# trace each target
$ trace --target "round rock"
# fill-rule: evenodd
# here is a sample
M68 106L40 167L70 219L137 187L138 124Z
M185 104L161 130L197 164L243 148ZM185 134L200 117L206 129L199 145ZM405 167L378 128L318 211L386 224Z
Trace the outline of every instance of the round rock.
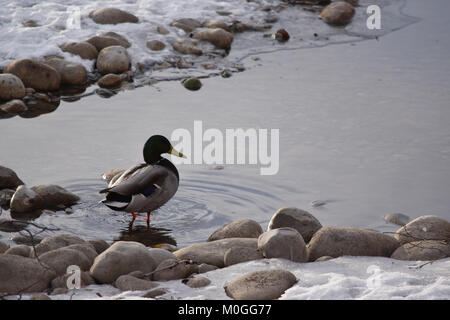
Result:
M284 207L277 210L271 219L268 226L268 230L284 227L290 227L296 229L302 236L305 242L309 242L312 237L322 226L321 224L313 215L306 211L293 207Z
M156 264L151 254L146 246L140 243L128 241L117 241L96 258L90 270L91 275L98 281L101 283L112 283L120 276L135 271L141 271L144 273L152 272L156 268Z
M93 45L97 50L99 52L103 49L110 46L121 46L125 48L130 47L129 42L126 42L117 38L112 37L108 36L94 36L85 41Z
M31 249L29 246L25 245L19 245L12 247L5 251L4 253L7 254L16 255L25 257L29 257L30 255Z
M410 218L406 215L399 213L392 213L394 214L389 214L384 216L384 220L387 222L398 225L403 226L407 224L410 220Z
M419 217L413 220L401 228L396 232L395 237L402 245L409 242L424 240L441 240L450 241L450 222L442 218L435 216L428 215Z
M427 261L442 259L450 257L450 242L441 240L425 240L421 241L415 241L407 243L396 249L390 258L402 260Z
M184 279L182 282L183 283L188 286L192 288L197 288L204 287L210 284L211 282L211 280L205 277L200 276L196 276L198 277Z
M197 32L193 35L193 38L199 40L208 42L212 44L218 48L226 50L230 49L233 39L233 35L229 32L221 28L207 28L209 29L204 29Z
M295 229L287 227L283 227L267 231L258 238L258 250L267 258L282 258L297 262L304 262L308 261L308 257L305 243L299 232Z
M114 286L122 291L138 291L149 290L154 288L158 286L158 284L152 282L144 279L140 279L130 275L123 275L116 279Z
M330 4L323 9L319 16L322 19L327 23L332 25L343 26L348 24L352 19L355 14L355 9L352 5L347 2L341 1L337 1Z
M296 277L291 272L284 270L279 270L265 270L248 273L226 285L224 289L227 295L233 299L238 300L271 300L279 298L285 291L294 285L297 281Z
M20 78L13 74L7 73L3 73L5 74L0 74L0 100L22 99L25 95L25 87Z
M136 23L140 20L136 16L128 12L116 8L108 7L93 11L89 13L89 17L97 23L100 24L109 24L130 23Z
M398 248L400 244L394 237L372 230L347 227L338 227L331 226L321 228L313 237L307 247L309 255L309 261L314 261L318 258L325 256L338 257L346 255L355 256L379 256L390 257L393 252Z
M24 185L20 185L17 189L11 199L10 206L12 212L17 213L28 213L42 208L43 200L41 196L36 192L34 190L30 189Z
M3 166L0 166L0 190L3 189L15 189L19 186L24 184L24 183L17 175L13 170Z
M120 87L120 86L122 83L122 78L120 75L111 73L109 74L107 74L100 78L97 83L101 88L115 88Z
M11 73L15 75L20 78L25 86L41 91L51 91L58 90L60 86L61 82L61 77L58 71L51 67L47 65L33 60L27 59L20 59L14 61L9 64L6 70L7 73Z
M96 59L98 55L98 51L94 45L85 41L80 41L82 42L71 42L64 44L61 48L62 51L71 53L79 56L83 59L87 59L89 60Z
M131 61L126 49L121 46L111 46L105 48L101 50L97 59L97 68L101 74L116 73L121 73L126 71L129 69Z
M45 60L45 64L49 65L59 72L61 76L61 83L68 85L79 85L84 83L87 79L87 72L83 65L75 62L71 62L60 58L51 58Z
M228 238L258 238L263 232L262 228L259 223L253 220L249 219L239 219L241 220L234 221L225 225L218 229L212 234L209 237L207 241L211 241L223 239Z
M166 46L165 45L162 41L156 40L150 40L149 42L148 40L146 44L149 49L153 51L159 51L164 50Z
M89 270L90 266L90 262L86 255L79 250L71 249L65 247L50 251L49 251L39 256L39 260L43 263L47 265L59 275L64 275L68 267L72 265L77 265L80 269L84 271Z
M78 196L71 192L57 185L53 185L49 184L50 185L38 185L30 188L40 196L42 200L42 204L41 208L52 209L64 208L71 206L81 199Z

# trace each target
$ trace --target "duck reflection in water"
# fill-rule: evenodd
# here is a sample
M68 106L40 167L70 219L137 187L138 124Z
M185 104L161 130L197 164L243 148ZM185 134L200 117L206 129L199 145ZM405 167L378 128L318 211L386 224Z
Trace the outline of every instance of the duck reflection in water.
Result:
M176 241L170 234L172 230L162 228L140 225L133 226L133 224L129 223L128 227L121 229L119 237L116 241L132 241L139 242L147 246L154 246L160 244L170 244L175 246L177 245Z

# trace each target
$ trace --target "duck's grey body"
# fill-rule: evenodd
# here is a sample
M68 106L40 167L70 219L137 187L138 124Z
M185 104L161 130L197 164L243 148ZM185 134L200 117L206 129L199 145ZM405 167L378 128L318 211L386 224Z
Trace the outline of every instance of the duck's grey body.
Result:
M107 188L99 192L106 193L106 197L102 202L113 210L133 213L146 212L148 213L159 208L172 198L178 189L179 181L179 177L177 169L169 160L163 158L153 165L145 163L137 165L125 171L119 178L112 180Z

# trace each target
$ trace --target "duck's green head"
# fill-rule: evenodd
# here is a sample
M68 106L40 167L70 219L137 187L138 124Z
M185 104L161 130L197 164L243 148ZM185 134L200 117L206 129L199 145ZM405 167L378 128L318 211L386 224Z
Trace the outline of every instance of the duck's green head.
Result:
M143 153L144 159L146 163L151 164L155 163L161 159L161 154L166 153L172 154L181 157L185 157L183 154L175 150L168 139L163 136L159 135L152 135L146 142L144 146Z

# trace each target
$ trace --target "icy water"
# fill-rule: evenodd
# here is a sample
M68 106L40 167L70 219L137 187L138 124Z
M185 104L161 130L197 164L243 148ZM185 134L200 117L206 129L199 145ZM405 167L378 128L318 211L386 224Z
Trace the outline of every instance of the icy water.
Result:
M217 227L240 218L251 218L261 223L264 229L276 209L289 205L296 206L312 213L325 225L366 227L388 232L396 231L396 227L386 224L382 218L385 214L399 212L415 217L429 213L450 219L450 173L449 169L450 145L450 102L449 18L442 13L449 9L448 1L433 1L433 5L417 1L393 1L386 13L386 28L400 29L373 40L362 41L367 35L360 20L345 29L335 29L319 24L319 33L338 38L320 42L296 40L293 29L294 40L284 47L260 42L253 47L256 52L274 51L268 54L256 54L244 49L245 41L257 41L254 34L237 41L228 59L238 61L248 69L227 79L216 77L203 79L203 88L197 92L186 91L176 80L121 92L109 100L93 95L72 103L64 102L54 112L31 119L16 117L0 121L1 164L14 169L29 186L48 183L59 184L82 197L71 214L61 212L41 214L34 222L87 238L101 238L106 240L133 239L149 244L160 242L176 243L181 246L205 240ZM280 129L280 171L274 176L261 176L257 165L225 165L223 169L202 165L178 165L181 183L174 198L153 214L151 229L146 229L144 220L137 220L133 230L128 229L129 215L112 211L97 202L102 198L98 191L107 185L101 178L102 173L112 168L126 168L142 161L142 145L151 134L170 135L177 127L192 130L195 119L203 121L204 128L253 128ZM206 10L234 8L249 16L246 2L200 2ZM8 2L7 8L17 13L2 17L2 26L8 26L34 7L32 0L21 10L17 10L18 2ZM283 10L286 19L280 19L279 26L294 26L296 13L306 14L297 7ZM76 1L83 9L83 14L98 6L86 1ZM48 40L53 43L58 34L48 26ZM313 200L324 200L326 204L320 207L311 207ZM10 57L2 46L0 57L4 62ZM2 33L2 43L12 39L10 33ZM1 241L10 239L11 233L0 233ZM162 23L179 16L174 14L156 22ZM133 58L138 59L144 54L137 49ZM125 9L132 11L134 4L130 2ZM360 26L359 36L354 36L356 26ZM23 32L10 29L20 38ZM15 47L10 46L11 55L15 55ZM62 42L68 36L61 31ZM3 211L2 216L9 217L9 211ZM173 10L185 10L175 5ZM305 27L315 29L314 23Z

